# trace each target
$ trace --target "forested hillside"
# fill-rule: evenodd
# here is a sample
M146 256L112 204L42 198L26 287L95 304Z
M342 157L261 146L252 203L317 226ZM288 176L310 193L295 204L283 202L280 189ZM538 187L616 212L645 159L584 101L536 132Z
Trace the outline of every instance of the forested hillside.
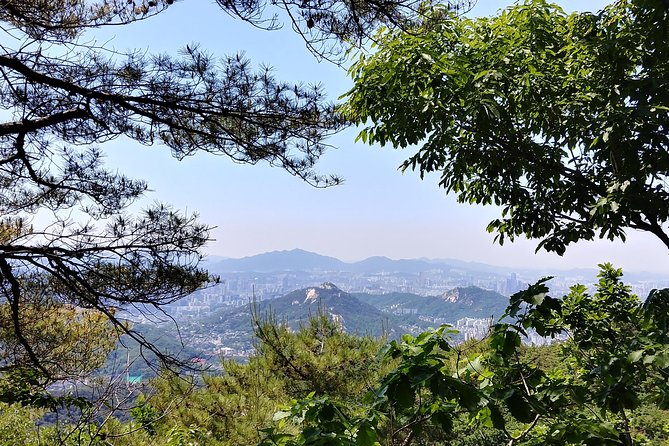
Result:
M420 316L439 320L453 324L458 320L466 317L475 318L498 318L503 314L508 302L507 298L496 292L482 289L477 287L458 287L439 296L420 296L408 293L389 293L378 295L374 295L359 293L353 294L360 300L390 313Z

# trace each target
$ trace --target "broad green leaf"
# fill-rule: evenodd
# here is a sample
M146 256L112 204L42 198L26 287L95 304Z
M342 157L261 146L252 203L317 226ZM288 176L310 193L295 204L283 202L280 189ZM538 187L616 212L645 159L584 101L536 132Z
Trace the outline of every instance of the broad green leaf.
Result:
M644 353L644 350L637 350L632 352L628 355L627 360L632 363L634 363L640 360Z
M504 401L507 407L512 416L522 423L531 423L534 419L534 415L530 405L523 395L518 390L512 392L510 396Z

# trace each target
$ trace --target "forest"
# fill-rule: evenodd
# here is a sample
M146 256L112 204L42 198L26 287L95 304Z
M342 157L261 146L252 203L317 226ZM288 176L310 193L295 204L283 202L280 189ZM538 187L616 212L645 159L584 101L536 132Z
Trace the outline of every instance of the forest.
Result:
M496 206L501 214L487 225L500 244L522 237L537 241L537 249L563 255L572 244L597 238L625 241L629 231L645 231L669 250L669 135L669 7L664 0L617 0L598 12L568 12L543 0L524 0L488 17L469 17L470 1L441 4L411 0L217 1L222 16L270 31L284 22L301 36L314 58L347 67L353 86L336 104L328 101L322 89L277 79L269 68L256 69L239 54L218 59L193 44L176 55L112 50L89 40L89 33L104 27L140 26L170 8L198 6L167 0L134 2L115 0L0 0L2 44L0 51L0 213L0 445L172 445L345 446L474 445L664 445L669 441L669 289L653 289L647 297L633 294L620 269L602 262L594 288L575 283L564 297L551 295L549 276L512 295L506 309L484 338L457 343L449 325L395 339L350 334L325 314L317 314L295 331L268 313L253 313L255 352L246 362L222 361L220 373L201 368L199 363L160 348L120 315L128 308L148 314L218 281L200 262L212 228L193 215L160 203L136 210L149 185L104 165L104 145L116 140L166 148L177 160L204 151L245 164L267 163L316 187L337 187L342 178L320 174L317 164L334 134L355 125L360 143L416 151L400 166L454 195L460 203ZM109 373L109 355L131 344L157 373L149 383L138 384L124 374L122 358ZM561 341L537 348L522 342L529 331Z

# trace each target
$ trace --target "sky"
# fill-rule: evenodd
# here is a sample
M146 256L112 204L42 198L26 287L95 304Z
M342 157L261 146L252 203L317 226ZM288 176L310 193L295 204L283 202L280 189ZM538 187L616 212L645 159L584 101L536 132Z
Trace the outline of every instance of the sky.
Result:
M547 253L534 254L537 241L518 240L502 247L493 243L494 236L486 232L487 223L499 215L497 208L459 204L438 187L435 177L423 181L413 172L401 173L397 168L410 152L355 144L356 129L348 129L329 140L337 149L325 153L317 168L321 173L336 173L345 179L344 185L318 190L281 170L264 165L249 166L235 164L223 157L202 153L181 161L174 160L164 146L143 147L128 141L116 141L104 146L108 165L130 176L147 180L151 189L143 203L158 201L172 204L175 208L199 214L201 221L213 226L213 241L204 249L210 256L241 257L275 250L304 249L350 261L378 255L394 258L453 258L499 265L564 269L575 267L595 267L598 263L609 261L630 271L669 272L669 256L662 244L653 237L630 230L627 242L581 242L571 246L563 257ZM243 51L254 63L272 66L277 79L323 84L330 99L335 100L352 85L344 70L326 62L319 62L309 54L299 36L287 28L272 32L262 31L230 18L208 0L176 3L163 14L127 27L105 29L95 34L97 41L117 50L141 49L151 53L175 53L186 45L196 42L211 53L221 55ZM471 15L491 15L510 1L479 0ZM557 2L569 11L583 6L583 2ZM604 1L590 1L587 7L597 9L605 5Z

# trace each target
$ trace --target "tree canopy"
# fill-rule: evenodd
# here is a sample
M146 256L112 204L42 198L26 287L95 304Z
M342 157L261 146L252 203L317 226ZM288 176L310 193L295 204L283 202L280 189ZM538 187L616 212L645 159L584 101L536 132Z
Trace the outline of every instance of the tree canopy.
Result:
M418 145L417 151L402 164L402 169L419 170L421 177L432 172L440 175L439 185L457 196L459 202L501 205L502 217L489 223L488 231L496 231L499 243L520 235L540 239L539 247L562 254L570 243L600 237L625 239L625 228L650 232L669 248L669 236L666 223L669 218L669 144L667 123L669 116L669 10L663 0L619 0L597 13L566 13L557 6L541 0L528 0L488 18L466 18L439 7L410 31L387 29L379 33L374 54L361 56L350 70L355 82L344 111L352 121L365 126L358 137L363 141L402 148Z

